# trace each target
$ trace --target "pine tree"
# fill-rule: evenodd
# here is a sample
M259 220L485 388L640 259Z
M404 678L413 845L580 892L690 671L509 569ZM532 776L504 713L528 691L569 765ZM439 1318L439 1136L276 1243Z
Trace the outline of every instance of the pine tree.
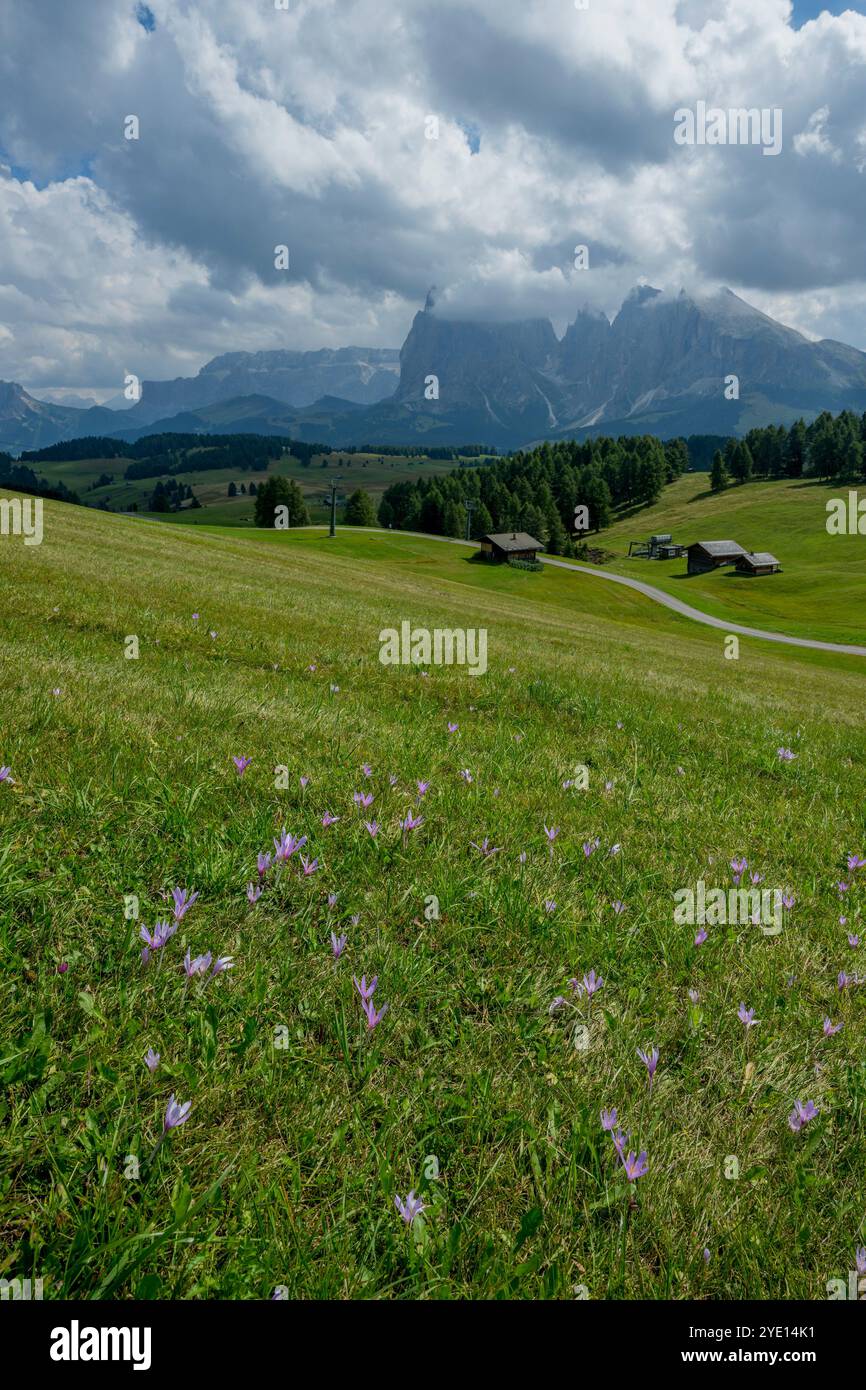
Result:
M372 499L367 492L359 488L354 491L348 500L344 519L346 524L369 527L376 525L376 515Z
M711 475L711 492L719 492L725 489L728 485L729 479L722 453L717 449L713 456Z

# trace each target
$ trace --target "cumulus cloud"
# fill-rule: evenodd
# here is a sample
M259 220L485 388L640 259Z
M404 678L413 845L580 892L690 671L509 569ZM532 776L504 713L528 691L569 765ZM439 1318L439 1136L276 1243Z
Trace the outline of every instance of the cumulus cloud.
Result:
M76 0L75 5L3 7L0 18L0 296L0 375L44 387L111 388L128 370L147 377L189 374L218 351L249 348L400 344L431 283L440 286L437 311L458 316L551 317L560 332L584 303L611 313L639 278L674 289L725 284L805 332L866 344L861 315L866 289L860 246L865 194L866 18L850 10L793 28L789 0L730 0L724 7L698 0L609 0L580 11L566 0L446 0L432 7L427 0L296 0L284 11L268 0ZM674 111L703 101L710 106L782 109L783 149L773 160L751 146L679 146L673 141ZM275 246L289 246L289 271L275 269ZM140 139L123 138L128 115L138 116ZM589 246L589 271L575 266L576 245Z

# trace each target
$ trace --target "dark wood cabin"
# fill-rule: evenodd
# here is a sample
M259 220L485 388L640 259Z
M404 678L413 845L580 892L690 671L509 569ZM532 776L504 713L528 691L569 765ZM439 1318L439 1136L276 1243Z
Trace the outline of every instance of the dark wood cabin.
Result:
M771 554L767 552L747 552L738 559L736 567L738 572L753 575L762 575L780 572L781 568L780 562Z
M705 573L721 566L737 564L741 557L747 554L743 547L731 540L719 540L715 541L701 541L694 543L687 548L688 564L687 568L689 574Z
M510 560L535 560L538 552L544 549L544 545L525 532L514 532L510 533L491 534L480 537L480 555L492 562L502 562Z

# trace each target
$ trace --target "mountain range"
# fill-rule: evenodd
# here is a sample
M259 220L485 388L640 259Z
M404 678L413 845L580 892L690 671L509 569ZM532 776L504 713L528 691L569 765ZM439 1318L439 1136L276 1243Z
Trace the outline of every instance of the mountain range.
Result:
M602 313L583 308L560 340L547 318L493 323L444 318L429 297L400 350L363 348L229 353L212 359L195 377L143 383L141 400L123 412L103 406L83 409L38 400L16 383L0 382L0 448L14 452L96 433L130 440L161 430L276 433L336 445L489 443L505 450L547 439L595 434L654 433L664 438L697 433L740 435L755 426L812 418L822 410L866 410L866 353L833 340L812 341L751 306L727 288L706 295L669 294L645 285L632 289L612 322Z

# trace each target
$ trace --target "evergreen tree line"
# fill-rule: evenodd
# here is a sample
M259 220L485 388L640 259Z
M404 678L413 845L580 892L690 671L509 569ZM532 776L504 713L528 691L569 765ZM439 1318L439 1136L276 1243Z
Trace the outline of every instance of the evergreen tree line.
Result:
M549 442L480 467L455 469L440 477L395 483L384 492L377 515L381 526L453 536L465 536L467 525L467 503L473 503L470 530L473 538L489 532L526 531L543 543L550 554L572 554L576 507L586 506L590 528L597 531L610 523L614 506L648 505L658 499L664 486L689 467L688 451L682 439L663 441L648 435Z
M16 463L8 453L0 452L0 486L31 495L80 505L81 500L77 493L69 489L60 481L55 482L39 476L29 467Z
M828 411L821 412L810 425L798 418L789 428L782 425L751 429L742 439L728 439L723 447L714 452L711 474L711 489L718 492L732 483L743 483L754 477L769 478L807 478L844 483L862 481L866 472L866 413L861 415L845 410L835 417Z

